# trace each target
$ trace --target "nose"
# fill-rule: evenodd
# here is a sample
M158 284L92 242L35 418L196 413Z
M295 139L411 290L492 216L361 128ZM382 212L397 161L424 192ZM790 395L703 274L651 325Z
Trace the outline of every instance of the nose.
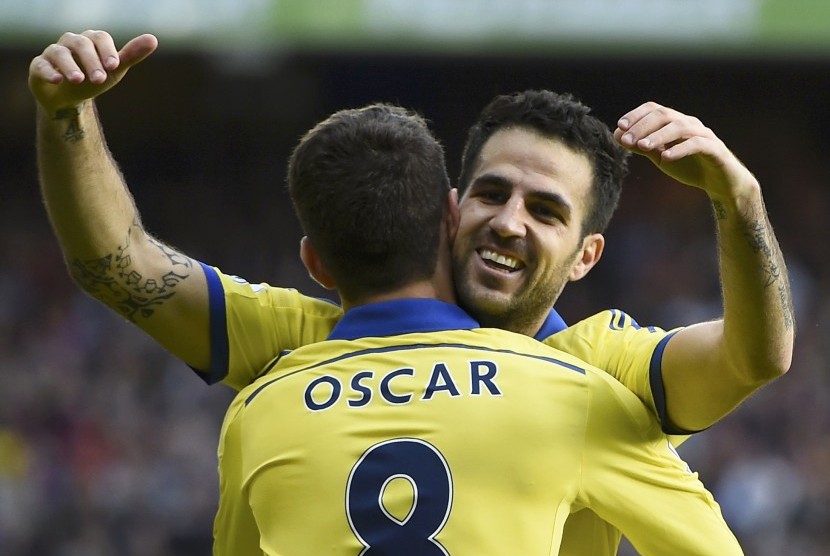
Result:
M490 221L490 228L501 237L524 237L526 233L526 212L520 199L510 199L508 202L500 206L498 211L494 214Z

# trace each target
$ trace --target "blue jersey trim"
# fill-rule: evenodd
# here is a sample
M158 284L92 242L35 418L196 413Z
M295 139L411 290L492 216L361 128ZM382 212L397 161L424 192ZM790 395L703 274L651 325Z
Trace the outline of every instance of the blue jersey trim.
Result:
M563 318L560 316L556 310L552 308L549 313L539 331L534 336L534 340L543 341L549 337L567 328L567 325Z
M337 362L369 354L424 349L444 348L459 349L482 352L508 354L549 363L584 375L586 371L582 367L554 358L545 356L513 351L508 349L500 349L456 343L448 343L426 344L417 344L394 345L377 348L371 348L347 353L312 364L275 378L263 384L250 394L246 401L246 405L265 388L278 381L296 374L323 366L330 365Z
M609 328L612 330L622 330L627 327L631 327L635 329L639 329L643 328L630 316L623 311L618 309L608 309L611 313L611 319L609 323ZM654 326L646 326L645 329L651 332L656 332L659 330Z
M416 299L400 299L368 304L355 307L346 312L343 317L334 327L328 338L351 340L364 337L382 337L409 333L480 328L479 323L456 305L429 298L420 298Z
M209 330L210 352L210 365L209 370L205 371L194 369L200 377L208 384L213 384L221 381L228 374L229 356L229 342L227 334L227 325L226 308L224 292L219 276L213 268L203 263L199 262L204 272L207 283L209 304Z
M639 329L640 327L635 320L631 318L623 311L616 309L610 309L611 313L611 320L609 323L609 328L612 330L623 330L626 326L626 319L628 318L631 322L631 326L636 329Z
M658 344L655 348L651 358L649 372L649 377L653 398L660 422L662 431L667 434L682 435L694 434L701 431L691 431L680 428L672 424L668 415L664 385L662 375L662 359L665 348L668 342L674 335L677 331L667 334Z

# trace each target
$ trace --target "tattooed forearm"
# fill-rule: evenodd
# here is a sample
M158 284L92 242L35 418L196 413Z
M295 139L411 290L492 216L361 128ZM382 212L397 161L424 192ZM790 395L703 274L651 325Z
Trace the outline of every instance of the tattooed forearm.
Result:
M768 233L768 226L766 223L758 222L753 222L747 229L745 233L749 244L754 253L760 253L768 260L772 257L772 251L767 241Z
M794 313L790 286L782 253L772 233L770 223L765 220L761 222L755 222L747 228L745 235L749 245L753 252L761 257L760 266L765 276L764 288L776 286L782 310L785 328L789 331L794 325Z
M85 136L85 132L80 123L80 111L78 107L61 109L57 111L54 120L65 120L67 123L67 128L62 137L66 142L78 142Z
M128 233L124 244L118 247L115 252L96 259L88 260L75 259L70 262L70 271L79 285L92 296L116 310L131 321L150 317L156 308L174 296L176 287L190 276L192 269L192 262L186 257L156 240L151 241L166 258L165 272L156 276L147 276L135 268L131 255L131 234ZM137 229L137 225L130 230Z

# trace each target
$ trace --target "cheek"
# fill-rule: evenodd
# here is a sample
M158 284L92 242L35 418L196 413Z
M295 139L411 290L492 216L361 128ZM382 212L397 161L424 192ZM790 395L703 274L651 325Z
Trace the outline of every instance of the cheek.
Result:
M581 253L581 246L579 242L570 237L564 237L564 235L557 235L539 246L539 259L541 262L540 266L546 275L555 276L559 276L563 274L569 274L571 270L576 263L579 253Z
M467 226L463 217L460 221L452 243L452 254L456 262L465 257L465 252L467 252L471 243L471 229L468 224Z
M462 243L469 242L479 227L478 220L470 211L465 212L461 211L456 234L456 243Z

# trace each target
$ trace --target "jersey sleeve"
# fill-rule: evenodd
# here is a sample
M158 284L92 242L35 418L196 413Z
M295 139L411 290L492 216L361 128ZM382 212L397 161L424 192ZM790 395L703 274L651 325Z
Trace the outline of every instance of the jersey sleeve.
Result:
M217 268L203 265L209 287L210 317L211 368L199 374L209 383L222 382L238 390L253 382L267 364L285 350L290 350L325 339L342 315L342 308L329 301L304 295L292 289L274 287L265 283L253 284L241 278L223 273Z
M726 556L743 554L741 547L725 521L718 505L698 477L676 453L654 419L632 393L605 373L595 370L588 375L591 380L591 398L587 429L582 482L578 502L592 509L598 516L620 529L643 556L672 554Z
M676 435L671 438L674 446L678 445L687 439L687 431L676 430L668 420L661 371L663 349L668 341L680 328L667 331L657 327L642 327L626 313L618 310L607 310L592 316L546 338L544 343L573 355L598 368L607 372L637 396L659 419L664 431Z

